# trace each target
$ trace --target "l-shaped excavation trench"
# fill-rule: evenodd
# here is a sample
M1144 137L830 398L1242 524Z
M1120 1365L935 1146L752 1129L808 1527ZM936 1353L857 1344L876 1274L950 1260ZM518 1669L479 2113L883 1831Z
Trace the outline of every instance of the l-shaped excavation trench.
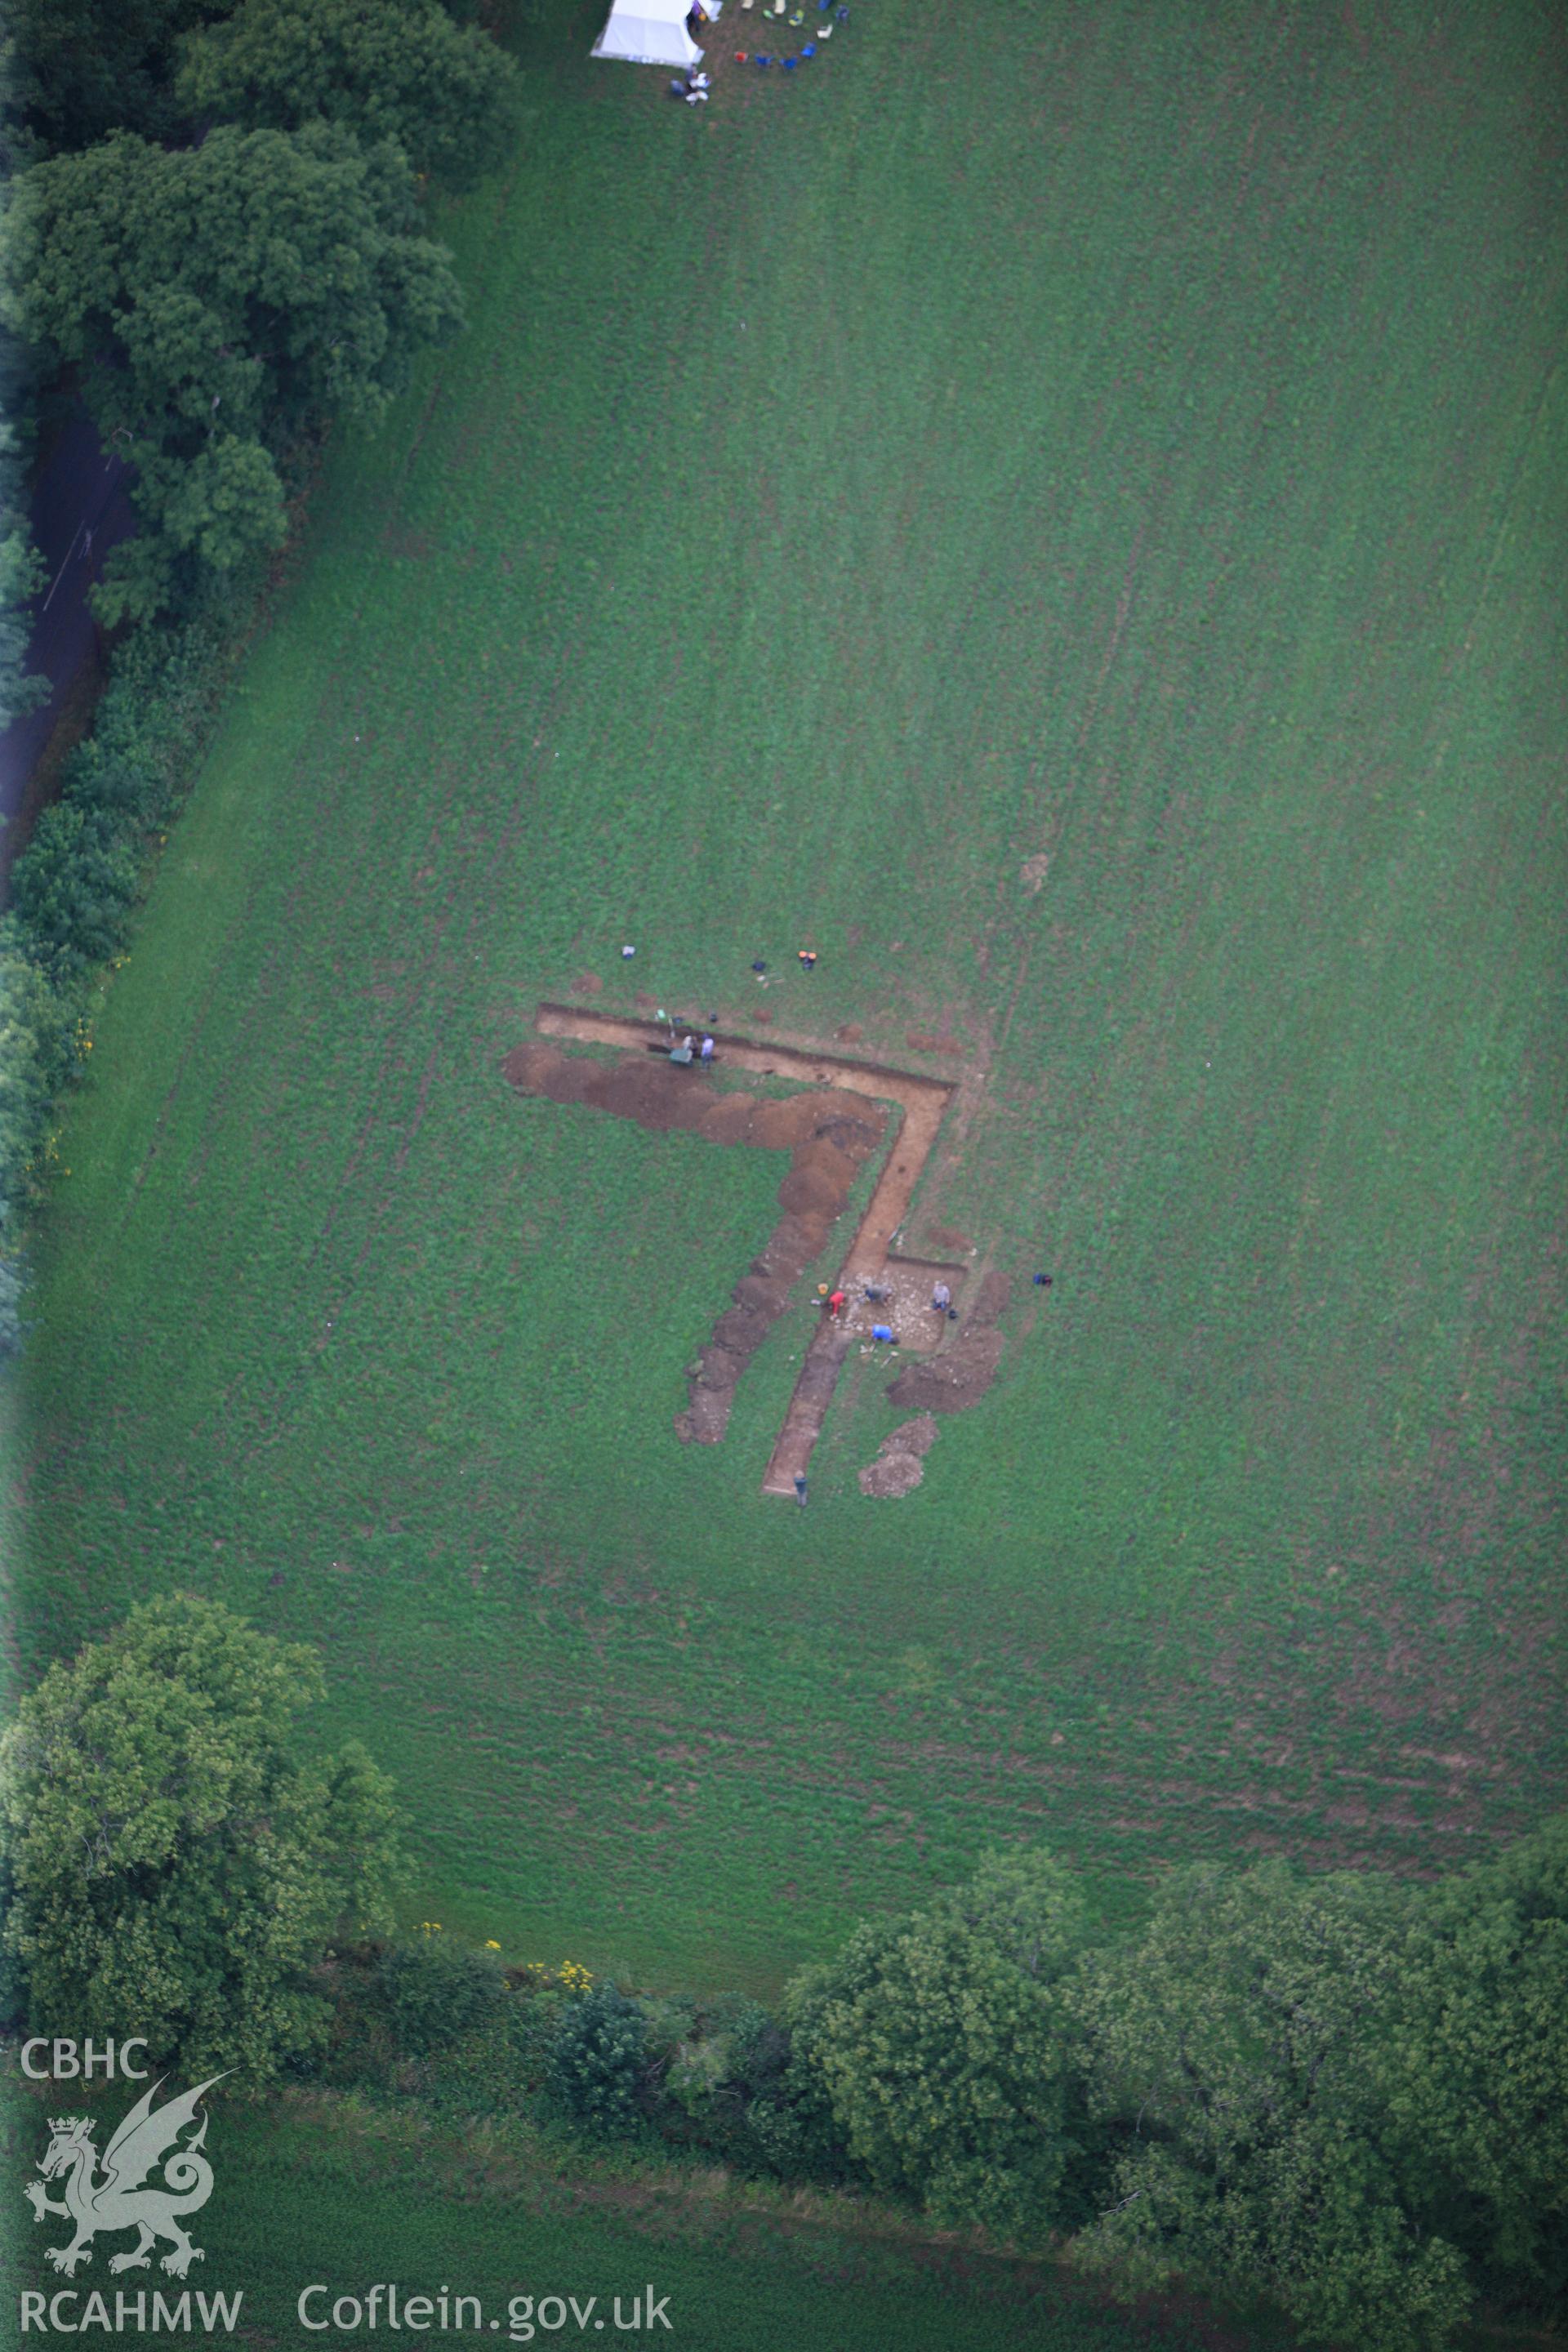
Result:
M900 1256L890 1249L955 1090L952 1083L784 1044L760 1045L714 1032L719 1065L878 1104L875 1120L826 1099L760 1102L710 1087L698 1071L669 1064L668 1027L544 1002L535 1023L542 1035L620 1047L635 1058L607 1066L526 1044L507 1055L502 1068L519 1091L595 1108L654 1127L691 1129L710 1139L795 1148L791 1171L779 1189L785 1213L764 1250L733 1290L734 1306L721 1318L691 1381L691 1402L676 1425L687 1441L714 1443L722 1435L736 1378L784 1302L789 1286L818 1253L858 1171L880 1141L887 1105L900 1120L878 1181L842 1262L835 1286L849 1295L842 1323L824 1314L806 1348L796 1383L762 1484L765 1493L794 1496L796 1477L805 1477L846 1357L873 1319L863 1295L867 1284L890 1294L873 1311L919 1353L937 1344L947 1325L931 1315L931 1285L941 1278L956 1293L967 1269Z

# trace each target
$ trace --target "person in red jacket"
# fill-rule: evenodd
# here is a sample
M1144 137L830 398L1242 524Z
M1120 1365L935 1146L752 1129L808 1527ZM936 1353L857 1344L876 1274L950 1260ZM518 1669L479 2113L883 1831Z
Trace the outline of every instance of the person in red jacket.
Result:
M828 1309L831 1319L840 1319L847 1301L847 1293L841 1288L832 1292L828 1300Z

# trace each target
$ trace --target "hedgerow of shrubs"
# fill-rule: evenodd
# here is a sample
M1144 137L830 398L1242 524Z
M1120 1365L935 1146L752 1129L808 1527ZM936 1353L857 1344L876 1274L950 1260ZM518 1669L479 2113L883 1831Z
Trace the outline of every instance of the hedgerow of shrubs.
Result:
M0 2027L47 2034L65 2016L146 2037L160 2067L234 2068L254 2089L282 2071L369 2095L592 2137L700 2149L746 2173L870 2188L936 2222L1036 2250L1058 2242L1120 2292L1187 2281L1269 2296L1314 2339L1357 2352L1445 2352L1482 2298L1539 2326L1568 2307L1568 1816L1478 1865L1427 1884L1366 1871L1303 1874L1280 1861L1173 1872L1150 1892L1142 1921L1112 1930L1097 1918L1083 1882L1045 1852L999 1853L904 1916L871 1920L786 1986L781 2017L745 1997L644 1993L577 1967L504 1966L499 1944L473 1951L429 1922L416 1936L378 1941L405 1871L392 1783L353 1743L325 1759L295 1729L324 1688L314 1654L260 1634L216 1603L177 1594L147 1603L26 1696L0 1745ZM102 1818L103 1755L120 1757L111 1822ZM86 1881L70 1861L87 1837L97 1860Z
M479 2029L493 2018L506 1998L507 1985L498 1955L472 1950L426 1929L419 1940L394 1946L380 1958L377 1990L385 2005L390 2027L399 2047L416 2057L425 2057Z
M60 792L12 870L9 910L0 922L0 1353L19 1344L25 1225L50 1162L55 1108L92 1049L85 1008L91 975L125 949L151 836L169 822L227 669L226 656L268 561L287 538L289 505L322 436L341 414L376 417L405 383L415 352L460 326L463 306L447 252L424 234L426 184L466 188L512 153L520 131L518 69L489 33L431 0L164 0L131 11L108 0L22 0L0 62L0 119L11 165L0 295L0 408L37 421L41 402L81 404L104 445L126 455L140 530L113 551L91 601L100 622L139 625L119 649L91 738L68 758ZM27 677L27 597L40 578L23 513L20 445L0 423L0 724L48 690Z
M1177 2275L1215 2291L1265 2292L1314 2339L1368 2352L1442 2352L1484 2297L1522 2319L1561 2316L1568 2284L1568 1827L1559 1822L1491 1864L1428 1887L1366 1873L1308 1877L1280 1864L1173 1874L1131 1934L1097 1930L1068 1873L1043 1853L988 1856L972 1880L903 1917L869 1923L787 1988L782 2019L746 1998L652 1995L541 1969L506 1970L420 1948L364 1961L339 1992L342 2017L379 2006L391 2035L340 2039L338 2080L422 2093L472 2115L525 2111L603 2140L675 2143L752 2175L879 2191L946 2227L973 2227L1026 2248L1058 2244L1119 2293L1156 2289Z
M487 2118L528 2111L599 2139L662 2141L714 2158L748 2175L826 2184L864 2180L819 2083L796 2058L789 2032L768 2010L745 1996L653 1996L595 1979L578 1967L501 1966L494 1949L475 1953L428 1927L397 1944L364 1943L339 1948L330 1973L336 2023L330 2051L303 2070L331 2085L387 2096L416 2095L444 2111Z
M84 1073L92 1047L88 1014L94 977L126 949L146 858L156 836L172 820L213 718L238 644L233 624L200 613L179 625L140 627L118 648L92 733L66 760L58 799L46 810L12 870L10 904L0 922L0 1352L18 1345L22 1311L22 1246L27 1213L40 1199L62 1095Z

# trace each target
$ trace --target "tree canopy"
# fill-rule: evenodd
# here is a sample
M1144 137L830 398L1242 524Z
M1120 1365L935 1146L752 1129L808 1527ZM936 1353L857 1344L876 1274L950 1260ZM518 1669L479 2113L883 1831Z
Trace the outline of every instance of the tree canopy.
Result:
M342 1921L360 1930L389 1925L388 1895L401 1868L391 1784L357 1744L325 1758L307 1751L296 1721L324 1692L315 1653L270 1639L213 1602L171 1596L139 1607L113 1634L48 1671L0 1742L0 1857L12 1890L3 1945L24 1981L28 2019L37 2032L145 2037L154 2063L178 2059L189 2070L237 2067L257 2080L321 2038L329 2011L308 1975Z
M413 352L457 327L462 306L447 252L419 234L405 165L391 145L363 149L348 131L321 123L294 133L220 127L194 152L168 152L126 133L35 167L19 184L14 213L12 318L51 365L78 367L85 399L101 435L135 460L144 532L115 555L99 604L105 619L153 613L195 568L228 569L250 550L279 545L285 528L280 455L293 438L342 411L374 416L405 383Z
M15 440L8 425L0 417L0 730L47 696L47 681L27 674L31 621L27 603L42 583L42 564L32 541L25 510Z
M1061 2000L1061 1980L1081 1940L1081 1906L1067 1875L1048 1855L989 1856L973 1881L919 1914L862 1925L836 1960L798 1976L785 1998L796 2057L820 2080L852 2153L879 2187L914 2196L935 2219L947 2223L982 2222L1006 2235L1039 2233L1058 2218L1060 2188L1075 2147L1071 2128L1071 2022Z
M180 99L194 117L291 131L321 120L350 130L368 144L390 140L402 149L415 171L454 187L468 186L501 162L514 131L517 71L510 58L481 29L458 26L434 0L245 0L233 16L197 33L187 43L178 85Z
M1436 1883L1415 1908L1402 1954L1402 1992L1378 2071L1405 2179L1437 2229L1463 2248L1489 2279L1522 2278L1559 2306L1568 2292L1568 1820L1559 1819L1480 1869Z
M154 138L174 138L182 127L173 86L180 37L206 17L222 12L228 0L14 0L8 12L13 104L28 141L51 152L86 147L115 129L127 128Z
M1143 1936L1089 1964L1073 2000L1089 2034L1095 2102L1125 2133L1113 2205L1080 2246L1084 2256L1153 2284L1173 2272L1265 2287L1315 2334L1374 2352L1426 2352L1447 2342L1469 2305L1461 2255L1414 2210L1390 2127L1383 2053L1405 1997L1404 1943L1416 1894L1384 1877L1342 1874L1303 1881L1279 1863L1232 1876L1207 1870L1179 1874L1163 1890Z
M27 660L32 624L29 601L43 583L43 564L32 542L22 446L10 420L23 409L26 371L15 336L0 328L0 730L48 697L48 680L27 674ZM7 233L8 197L0 200L0 235ZM4 99L4 58L0 55L0 100Z

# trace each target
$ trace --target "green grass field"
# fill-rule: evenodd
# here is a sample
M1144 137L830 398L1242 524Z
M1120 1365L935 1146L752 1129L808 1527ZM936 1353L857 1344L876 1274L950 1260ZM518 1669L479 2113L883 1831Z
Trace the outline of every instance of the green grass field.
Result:
M927 2246L797 2207L748 2211L705 2180L562 2182L491 2139L435 2137L388 2118L306 2110L251 2112L219 2105L210 2144L217 2184L195 2231L205 2257L178 2285L157 2270L109 2278L100 2247L59 2315L91 2333L86 2299L96 2287L113 2319L115 2293L176 2299L184 2287L195 2295L243 2295L234 2340L265 2347L354 2341L354 2330L319 2332L341 2295L364 2301L375 2283L397 2284L401 2309L426 2294L433 2342L502 2345L620 2341L615 2319L640 2303L646 2321L633 2339L700 2352L1263 2352L1290 2341L1275 2324L1253 2315L1242 2336L1200 2310L1137 2317L1037 2266ZM55 2218L40 2231L17 2200L0 2226L16 2288L52 2295L68 2284L45 2265L41 2250L67 2234ZM9 2177L29 2173L47 2139L40 2101L20 2098L5 2085L0 2138ZM297 2317L301 2291L316 2284L327 2290L306 2302L309 2333ZM663 2306L664 2325L646 2319L649 2300Z
M158 874L132 961L109 986L42 1238L19 1483L30 1529L17 1635L28 1668L170 1584L216 1594L327 1653L334 1733L363 1733L405 1792L423 1869L413 1912L537 1956L766 1990L866 1910L905 1903L997 1840L1047 1840L1089 1872L1109 1906L1178 1859L1271 1851L1415 1870L1465 1858L1562 1802L1563 744L1565 740L1563 20L1548 5L996 5L963 13L861 0L826 54L793 79L726 68L709 108L670 107L659 75L586 60L597 12L575 2L524 42L531 109L516 170L449 217L473 320L377 435L340 437L303 551ZM780 1162L515 1096L498 1066L534 1009L592 973L603 1011L658 1002L826 1040L840 1024L915 1069L910 1033L952 1035L975 1084L915 1200L910 1244L954 1227L1015 1284L1001 1373L984 1403L945 1422L918 1494L870 1502L854 1478L899 1416L858 1368L831 1412L805 1513L757 1491L809 1319L802 1293L743 1380L721 1447L675 1443L684 1370L773 1221Z

